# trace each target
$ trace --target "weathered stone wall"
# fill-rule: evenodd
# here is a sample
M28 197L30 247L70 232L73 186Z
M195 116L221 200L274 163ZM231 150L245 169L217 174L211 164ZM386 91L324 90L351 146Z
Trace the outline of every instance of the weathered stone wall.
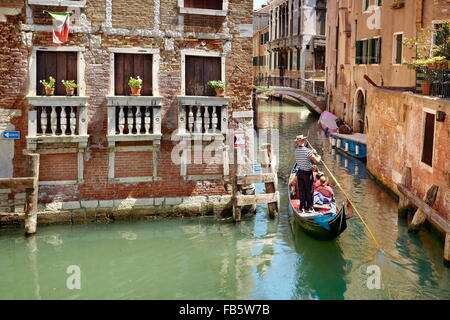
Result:
M95 0L87 2L87 7L80 9L84 19L80 25L73 26L68 42L60 47L69 46L83 48L85 93L88 98L88 142L83 154L83 182L72 185L50 185L40 186L39 200L42 205L55 203L90 201L111 201L119 199L151 199L202 196L228 196L223 179L196 181L185 180L180 174L180 166L172 163L171 153L176 143L171 141L171 135L178 127L178 102L176 97L181 94L181 49L198 49L221 52L226 58L226 70L227 94L230 98L228 119L231 127L237 127L237 122L233 122L233 110L251 110L251 52L252 48L251 37L241 34L241 25L252 24L252 1L230 0L228 16L224 17L193 16L189 17L178 15L177 0L164 1L154 0L128 1ZM110 47L119 48L160 48L159 81L160 94L163 98L161 113L162 134L161 149L158 156L158 180L151 182L127 183L112 183L108 178L108 171L110 167L107 135L107 96L111 94L110 82L111 76ZM27 145L28 110L33 108L26 103L29 77L28 70L32 49L41 46L52 47L51 22L41 10L48 9L41 6L22 8L22 15L8 17L7 23L0 23L0 69L2 73L0 81L0 105L17 112L10 123L23 133L21 139L15 142L14 156L9 150L8 157L13 160L14 176L26 176L27 158L22 154ZM45 179L63 180L59 173L67 166L65 156L75 160L76 153L68 154L52 154L52 166L47 166L48 161L44 160L40 166ZM38 144L38 153L44 149L77 148L77 143ZM216 173L217 167L205 165L199 172ZM252 127L252 119L247 119L240 126ZM136 171L148 172L148 168L142 169L138 163ZM70 177L63 177L73 179L75 172L71 166ZM57 7L54 11L65 11L66 7ZM140 145L132 142L117 145ZM64 162L64 166L57 166L58 161ZM248 147L247 158L251 158L250 152Z
M448 155L449 147L450 101L437 99L429 97L376 88L371 88L368 95L369 99L367 111L368 121L368 152L367 165L371 173L391 189L397 193L396 184L401 182L401 178L405 167L410 167L412 171L412 190L418 197L423 198L429 188L434 184L440 187L434 208L445 218L449 219L450 205L450 159ZM447 114L444 122L435 122L435 134L433 164L432 168L421 162L424 134L424 114L425 110L443 111Z

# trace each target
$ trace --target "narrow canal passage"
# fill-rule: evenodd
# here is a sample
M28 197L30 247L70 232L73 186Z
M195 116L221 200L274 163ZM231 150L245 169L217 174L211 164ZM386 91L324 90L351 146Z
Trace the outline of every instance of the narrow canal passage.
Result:
M259 108L258 127L279 130L280 142L280 187L282 201L281 216L275 221L269 221L264 208L259 208L256 217L246 217L240 225L210 217L139 222L133 221L108 224L40 227L35 240L25 239L21 229L0 229L0 299L450 299L450 271L442 266L442 245L436 237L425 232L415 235L408 235L405 221L397 219L395 201L367 177L364 163L333 152L316 124L317 120L306 108L278 102ZM314 240L290 224L287 212L286 178L294 160L294 136L308 133L315 146L361 210L383 247L385 254L378 254L375 246L357 217L351 220L347 231L334 242L321 242ZM371 266L379 266L381 273L381 289L368 290L366 269ZM81 273L81 290L69 290L66 285L69 276L66 272L69 266L78 266Z

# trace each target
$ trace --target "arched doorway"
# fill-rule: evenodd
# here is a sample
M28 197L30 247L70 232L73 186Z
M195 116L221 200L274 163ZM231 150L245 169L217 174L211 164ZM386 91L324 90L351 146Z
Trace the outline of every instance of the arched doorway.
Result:
M356 112L354 126L354 131L360 133L364 133L365 129L365 95L363 89L359 89L356 91L355 100L355 106Z

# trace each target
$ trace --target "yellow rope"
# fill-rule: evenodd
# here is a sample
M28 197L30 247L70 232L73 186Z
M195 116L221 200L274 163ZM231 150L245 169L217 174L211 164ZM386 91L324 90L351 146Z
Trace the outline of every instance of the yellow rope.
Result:
M379 250L383 250L382 249L379 243L376 239L374 235L354 204L350 199L348 195L344 189L342 187L338 181L334 176L327 166L323 160L321 160L321 162L332 178L335 182L338 187L342 192L351 205L352 206L359 217L363 224L366 228L374 241ZM307 140L306 140L311 147L312 147L311 143Z

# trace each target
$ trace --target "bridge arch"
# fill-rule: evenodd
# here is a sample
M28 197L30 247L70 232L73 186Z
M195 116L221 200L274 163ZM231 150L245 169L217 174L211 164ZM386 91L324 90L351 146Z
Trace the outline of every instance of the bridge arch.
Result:
M313 113L320 114L326 109L326 100L318 98L315 96L304 91L299 89L283 88L272 88L271 95L284 95L289 96L305 104L308 109Z

